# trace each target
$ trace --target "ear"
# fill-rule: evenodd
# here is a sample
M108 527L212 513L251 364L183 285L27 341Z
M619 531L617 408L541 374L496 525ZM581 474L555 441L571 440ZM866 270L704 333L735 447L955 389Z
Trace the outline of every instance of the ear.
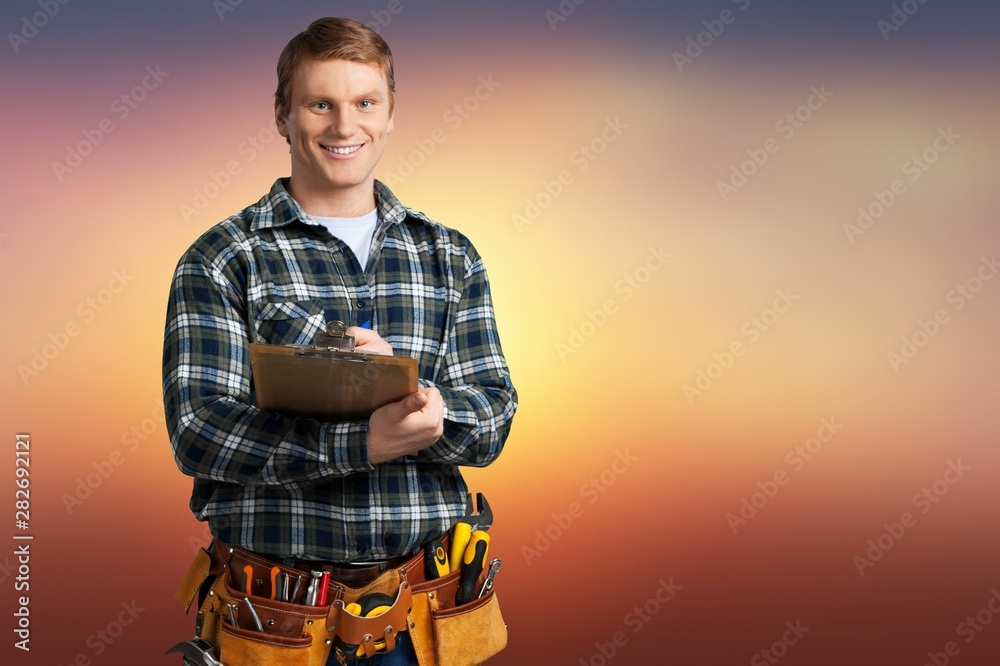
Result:
M275 115L275 122L278 133L285 138L289 138L287 119L282 113L279 105L276 102L274 111Z
M386 134L391 133L394 127L394 109L389 115L387 125Z

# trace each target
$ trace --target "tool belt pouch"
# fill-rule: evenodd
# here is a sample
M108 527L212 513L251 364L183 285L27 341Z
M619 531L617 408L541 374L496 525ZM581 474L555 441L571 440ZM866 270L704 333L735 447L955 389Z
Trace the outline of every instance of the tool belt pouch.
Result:
M326 621L330 606L321 607L282 602L240 591L234 584L231 573L248 565L253 568L252 580L268 580L273 562L239 549L230 549L217 541L212 552L199 551L175 598L188 611L197 596L199 604L196 634L213 646L216 658L228 665L253 666L269 664L280 664L290 666L325 666L330 647ZM244 599L250 599L264 631L258 631ZM227 604L233 604L237 625L230 624ZM281 567L287 573L302 573L290 568Z
M483 663L505 648L507 641L507 628L502 617L495 589L465 604L456 607L455 602L461 571L457 570L437 579L413 584L410 636L420 666L470 666ZM476 584L481 585L485 578L484 574ZM423 571L422 566L414 571Z

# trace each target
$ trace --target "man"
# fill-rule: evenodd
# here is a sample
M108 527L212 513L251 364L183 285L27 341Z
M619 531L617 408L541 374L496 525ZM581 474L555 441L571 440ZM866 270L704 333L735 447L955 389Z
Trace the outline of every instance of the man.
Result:
M328 564L336 574L394 566L443 533L464 513L467 488L457 466L485 466L498 458L518 403L499 341L486 273L480 256L466 237L402 205L373 174L393 127L394 83L391 51L379 35L357 21L325 17L291 40L280 56L274 114L278 130L291 146L291 178L278 180L261 200L205 232L181 258L173 279L166 322L163 375L166 416L176 462L194 481L191 509L219 541L289 563L305 560ZM289 417L257 409L248 351L250 343L311 344L328 321L346 321L359 349L417 358L420 391L376 410L368 419L333 422ZM403 634L389 659L413 659Z

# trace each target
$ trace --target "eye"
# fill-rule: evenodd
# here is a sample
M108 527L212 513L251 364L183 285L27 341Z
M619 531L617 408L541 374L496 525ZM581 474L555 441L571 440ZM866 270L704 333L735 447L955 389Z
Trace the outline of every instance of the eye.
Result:
M373 104L373 102L369 100L363 100L359 102L359 107L364 110L366 110L372 108Z
M330 109L330 105L326 102L316 102L313 104L313 108L319 111L325 111Z

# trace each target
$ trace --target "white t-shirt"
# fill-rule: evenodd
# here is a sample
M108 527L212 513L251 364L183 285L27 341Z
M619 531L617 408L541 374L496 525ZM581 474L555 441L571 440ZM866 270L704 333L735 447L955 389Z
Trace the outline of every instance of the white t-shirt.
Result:
M377 209L373 209L370 213L360 217L349 218L310 216L312 220L326 227L332 235L346 243L351 249L360 263L362 270L366 269L372 242L373 234L378 222Z

